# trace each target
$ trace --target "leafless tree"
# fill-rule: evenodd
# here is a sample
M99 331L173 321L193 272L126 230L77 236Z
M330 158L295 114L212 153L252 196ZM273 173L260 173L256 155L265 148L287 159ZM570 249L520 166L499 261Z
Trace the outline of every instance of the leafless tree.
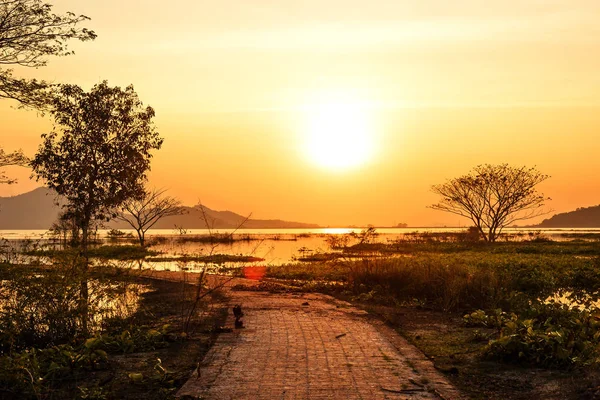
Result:
M442 197L441 201L430 208L455 214L470 219L478 230L485 241L494 242L501 233L504 228L518 221L530 219L548 213L544 209L545 202L550 199L537 192L536 186L550 177L541 173L534 168L521 167L517 168L505 164L497 165L486 164L475 167L469 174L450 180L443 184L432 186L432 191Z
M165 195L166 190L162 189L154 189L145 193L139 199L131 199L125 202L122 208L122 212L115 218L117 219L126 222L136 230L141 247L145 246L145 233L160 220L165 217L184 214L185 210L178 199Z
M23 154L22 150L15 151L10 153L6 153L0 146L0 184L11 184L16 183L16 179L9 178L5 172L2 168L9 166L21 166L25 167L29 165L30 160Z
M52 5L39 0L0 0L0 98L7 98L16 100L24 106L42 109L46 108L52 98L47 90L49 86L47 82L34 79L24 79L13 76L13 70L3 68L7 66L12 66L38 68L46 65L48 56L65 56L73 53L67 48L67 42L72 39L84 41L96 39L96 35L92 30L76 28L79 23L90 19L82 14L78 16L70 12L63 15L57 15L52 12Z

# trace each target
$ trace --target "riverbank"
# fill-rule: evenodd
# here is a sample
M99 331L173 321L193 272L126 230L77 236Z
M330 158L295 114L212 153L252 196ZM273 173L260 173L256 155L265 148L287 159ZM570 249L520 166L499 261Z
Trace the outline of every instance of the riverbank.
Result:
M573 242L572 247L556 246L542 242L508 247L502 244L457 250L455 246L429 244L425 247L413 246L413 251L401 257L371 260L350 260L321 263L295 264L268 268L266 277L282 284L285 290L318 291L352 302L382 319L430 358L437 369L471 399L585 399L600 398L600 377L598 373L600 325L597 319L598 284L600 280L600 261L593 255L581 255L589 248Z
M122 289L110 296L115 300L111 312L103 311L101 326L96 326L94 335L60 340L57 331L45 331L41 325L30 331L18 318L14 321L12 331L3 328L0 338L0 399L106 399L161 400L174 398L175 393L187 380L218 336L228 311L220 280L212 279L202 283L202 299L198 299L197 273L192 281L177 279L167 280L151 276L99 268L91 273L90 288L101 287L91 282L106 282L111 290ZM31 291L26 304L38 304L37 314L46 321L61 320L69 308L53 309L65 287L57 291L48 279L44 284L46 291ZM14 289L21 278L14 269L35 269L31 275L51 279L53 272L46 268L0 265L0 272L4 290ZM4 306L0 311L4 321L7 312L13 312L3 290L1 297ZM45 345L30 335L57 338ZM23 312L30 310L28 305Z

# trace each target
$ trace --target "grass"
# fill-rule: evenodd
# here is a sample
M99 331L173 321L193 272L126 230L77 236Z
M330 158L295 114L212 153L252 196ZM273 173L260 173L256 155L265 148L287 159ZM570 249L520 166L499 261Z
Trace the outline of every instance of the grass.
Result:
M176 391L183 385L216 338L216 328L224 323L226 315L226 301L219 291L209 292L198 305L196 286L180 282L169 282L138 277L114 268L93 268L91 276L102 275L105 280L110 278L113 285L128 284L143 285L146 289L139 297L136 311L126 316L105 320L101 331L88 338L72 337L68 341L54 342L47 346L34 342L21 346L13 351L0 353L0 399L74 398L159 400L175 398ZM36 272L14 266L0 266L3 279L16 279L16 273L27 273L37 276L44 274L44 267ZM31 291L31 295L51 303L56 299L50 294L56 291ZM12 343L11 332L0 332L0 340ZM194 311L193 318L187 319L190 311Z
M599 378L598 371L591 369L572 371L564 371L549 369L534 369L516 365L499 363L483 359L480 355L487 342L485 336L496 333L493 329L487 329L468 327L463 324L460 316L454 314L417 307L392 307L383 305L365 304L365 309L383 319L394 328L412 344L420 349L433 363L436 369L441 372L470 399L485 400L507 400L548 398L570 400L592 398Z
M192 256L170 257L154 257L146 258L146 261L153 262L201 262L218 264L222 264L230 262L256 262L263 261L266 259L258 257L238 255L220 254L213 254L215 255L199 256Z
M523 329L519 335L528 340L544 340L546 334L578 332L582 324L578 315L565 310L558 321L555 313L545 318L544 313L534 310L543 300L560 293L570 301L587 305L600 297L600 246L596 243L579 241L553 242L538 238L527 242L474 243L436 239L367 244L347 247L342 256L335 259L323 258L318 261L267 267L267 278L284 280L281 290L322 291L359 304L383 318L432 359L436 367L473 399L569 398L590 398L589 387L598 387L597 362L590 362L585 368L574 371L563 371L547 368L533 368L506 364L517 360L509 348L501 348L499 353L511 355L505 360L483 358L489 340L497 340L510 334L507 323L497 327L465 325L463 315L482 308L489 314L497 309L516 316L521 324L530 319L538 319L531 334ZM252 257L218 255L175 258L150 258L151 261L247 262L259 260ZM163 324L172 319L175 307L167 302L160 301L147 309ZM140 370L152 390L171 390L154 381L152 366L133 361L128 370ZM145 250L135 246L105 246L98 248L100 253L129 257L127 247ZM109 390L119 393L136 392L138 387L121 377L117 385ZM377 254L378 258L353 260L356 254ZM600 345L586 336L584 340L592 347ZM168 369L177 369L177 363L170 364L161 357ZM524 353L536 354L533 346L524 348ZM544 356L555 357L554 350L544 351ZM141 317L139 324L155 323ZM274 282L263 282L264 289ZM565 365L559 363L543 365Z
M267 271L267 277L282 279L295 279L345 282L345 290L357 295L373 291L373 297L383 302L405 303L415 300L430 307L443 310L462 310L495 308L500 306L509 307L529 298L545 298L561 291L570 292L572 297L595 293L600 286L600 262L595 258L585 258L561 254L536 254L466 251L459 253L418 253L408 257L393 257L381 259L350 261L338 263L291 264L279 267L270 267Z
M600 256L600 247L597 242L586 242L578 240L563 242L547 241L543 240L514 242L499 242L492 244L481 242L455 242L437 241L413 242L401 240L387 243L369 243L346 247L345 251L350 253L365 252L380 252L384 254L403 254L436 253L445 254L471 252L486 254L532 254L555 255L567 255Z
M339 281L346 282L348 278L348 269L344 264L338 263L306 263L298 264L286 264L279 266L271 266L267 267L267 277L276 279L295 280L312 280Z
M224 244L233 243L237 241L253 241L262 240L259 236L243 235L238 235L226 234L214 233L210 235L181 235L176 237L177 241L182 243L189 242L205 243L216 244Z
M600 380L599 363L594 349L600 347L600 330L594 335L597 324L594 315L559 305L546 304L546 300L559 294L570 304L591 307L600 297L600 245L588 242L549 242L544 239L527 242L513 242L492 244L448 242L408 243L404 242L372 244L350 247L351 251L377 251L389 257L363 260L340 259L328 262L291 264L267 269L267 277L282 280L303 290L317 290L354 302L381 317L433 360L437 369L443 373L470 398L483 399L561 398L567 399L592 398ZM504 312L508 319L496 327L466 325L462 315L479 309L487 310L488 315Z
M159 254L159 252L151 250L135 245L103 245L105 246L93 247L88 250L89 256L93 258L123 260L133 260L142 259L149 256L155 256ZM24 253L31 256L56 257L74 255L79 253L80 249L66 249L64 250L35 250Z

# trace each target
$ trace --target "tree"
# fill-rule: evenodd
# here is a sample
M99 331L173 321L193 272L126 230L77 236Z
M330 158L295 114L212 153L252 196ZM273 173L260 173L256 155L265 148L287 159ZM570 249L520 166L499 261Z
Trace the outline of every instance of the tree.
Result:
M67 42L72 39L84 41L96 39L96 34L92 31L85 28L80 29L76 26L89 18L83 15L78 16L70 12L63 15L52 14L52 5L38 0L0 0L0 94L0 98L7 98L16 100L24 106L44 109L51 102L51 96L46 89L50 86L47 82L30 79L17 78L13 76L13 70L1 68L5 66L12 66L38 68L46 65L48 56L65 56L73 53L68 49Z
M80 227L76 220L71 216L68 210L64 210L59 213L57 220L53 223L49 229L52 235L62 240L64 246L66 247L67 243L74 245L79 242ZM70 235L70 241L68 240Z
M62 132L55 131L42 135L43 142L31 163L36 179L45 181L48 186L65 199L65 206L82 228L82 245L87 245L88 228L93 220L107 220L114 215L116 209L132 198L143 197L146 174L150 167L151 151L161 147L163 140L156 131L152 122L155 112L151 107L144 107L131 85L124 90L118 87L111 88L105 81L93 87L88 94L76 85L61 85L56 97L53 101L51 112L57 125Z
M29 159L23 154L22 150L15 151L10 153L6 153L0 146L0 184L11 184L16 183L16 179L12 179L7 176L5 172L2 168L9 166L21 166L26 167L29 163Z
M505 227L510 225L517 221L530 219L548 213L543 209L546 200L551 200L536 191L536 186L550 177L542 174L534 168L521 167L517 169L506 164L496 165L485 164L475 167L469 174L450 180L443 184L432 186L432 191L442 197L441 201L430 208L451 213L468 218L472 221L485 241L494 242Z
M51 111L57 126L53 132L41 135L43 141L31 163L36 180L42 180L63 198L68 215L81 228L81 244L85 261L82 265L84 277L88 269L88 250L89 228L93 221L108 220L127 200L143 196L147 172L150 168L151 151L161 148L163 140L156 131L152 122L155 112L151 107L144 107L131 85L124 90L118 87L110 88L105 80L86 93L77 85L61 85L53 100ZM86 279L81 285L81 312L83 331L87 332L89 293Z
M146 191L142 197L130 199L123 204L121 213L117 215L116 219L123 221L129 224L132 228L136 230L141 247L145 247L145 233L161 219L169 216L180 215L184 213L184 209L181 205L181 202L176 198L163 195L167 191L155 189L150 191Z

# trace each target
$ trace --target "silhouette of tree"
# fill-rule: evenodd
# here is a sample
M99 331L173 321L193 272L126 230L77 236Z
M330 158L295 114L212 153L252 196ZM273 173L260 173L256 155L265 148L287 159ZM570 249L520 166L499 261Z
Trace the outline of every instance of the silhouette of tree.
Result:
M105 80L86 93L77 85L61 85L52 103L51 112L60 131L41 135L43 142L31 163L35 178L44 182L64 199L69 218L76 222L81 230L81 242L84 259L83 268L84 276L88 269L88 251L89 229L92 222L106 220L115 215L114 211L129 199L143 196L146 173L150 169L151 151L161 147L163 140L156 131L152 122L155 112L151 107L144 107L131 85L124 90L118 87L110 87ZM86 279L81 285L81 313L83 330L87 333L88 311L88 287Z
M126 222L137 232L141 247L145 247L145 233L161 219L168 216L180 215L184 213L184 209L178 199L168 196L164 196L165 190L159 190L155 189L151 191L146 191L142 197L128 199L123 205L121 213L117 215L116 219Z
M89 18L83 15L77 16L70 12L63 15L52 14L52 5L38 0L0 0L0 97L17 100L23 106L44 109L51 101L50 93L46 90L50 86L47 82L34 79L26 79L14 77L12 69L1 68L5 66L14 66L38 68L46 65L48 56L65 56L73 53L68 50L67 42L72 39L84 41L96 39L96 34L92 31L85 28L79 29L75 26Z
M52 234L62 240L64 247L69 243L72 245L76 245L79 241L80 230L80 226L74 218L67 210L64 210L59 213L57 220L50 226L49 230Z
M12 184L17 182L17 180L8 177L5 172L2 168L9 166L28 166L30 160L23 154L22 150L15 151L10 153L6 153L0 146L0 184Z
M538 192L535 187L549 177L532 168L521 167L517 169L506 164L496 165L486 164L475 167L469 174L450 180L444 184L432 186L432 191L442 197L441 201L429 208L459 215L470 219L485 241L494 242L505 227L510 225L517 221L533 218L548 213L542 209L546 200L551 200Z
M36 179L43 181L66 200L65 206L82 227L82 244L87 244L87 230L92 220L106 220L129 199L143 196L146 173L150 169L151 150L160 149L163 140L155 130L152 120L156 112L150 107L144 108L131 85L124 90L118 87L110 87L105 80L87 93L75 85L61 85L53 102L51 112L62 133L54 132L42 135L43 142L31 163Z

